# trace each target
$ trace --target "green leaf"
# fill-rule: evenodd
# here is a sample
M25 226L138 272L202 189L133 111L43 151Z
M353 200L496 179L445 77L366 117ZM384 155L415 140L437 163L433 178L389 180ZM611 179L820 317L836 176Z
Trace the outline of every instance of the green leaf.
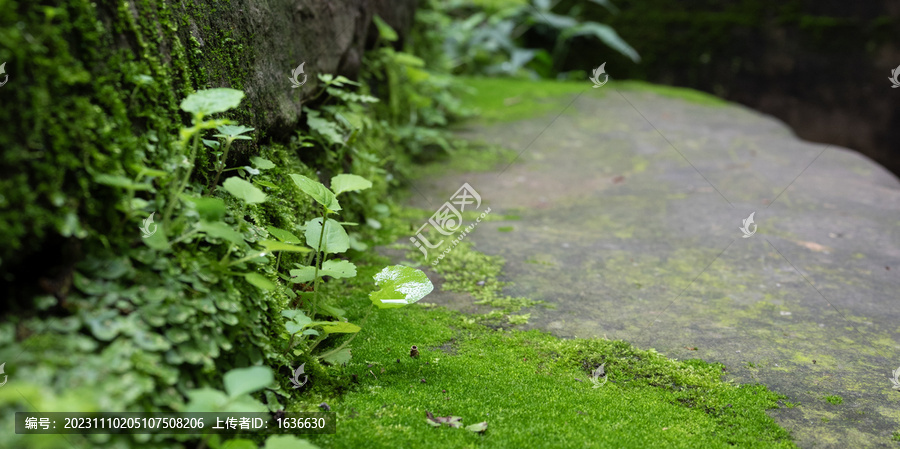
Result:
M230 177L223 183L223 187L231 194L249 204L261 203L265 201L267 197L258 187L247 181L237 177Z
M221 411L225 413L250 413L254 412L259 413L267 412L267 407L259 401L248 395L242 395L235 398L232 398Z
M602 41L611 48L630 58L635 62L639 62L641 59L636 50L628 44L618 35L614 29L606 25L594 22L586 22L578 25L563 32L561 36L561 40L566 40L572 37L582 35L591 35L596 37Z
M315 276L315 267L310 266L307 266L296 269L290 270L291 281L294 283L304 283L309 282L313 280Z
M270 252L282 251L291 252L296 252L307 253L313 250L305 247L293 245L288 243L271 240L262 240L258 242Z
M282 310L282 315L290 320L284 324L288 334L294 334L301 331L306 327L312 324L312 319L305 315L304 311L297 309Z
M398 40L398 36L395 30L376 14L373 16L373 20L377 28L380 37L390 42L394 42Z
M608 0L588 0L590 1L597 4L601 5L613 13L617 13L620 11Z
M357 273L355 265L349 261L343 260L326 260L319 271L320 276L330 276L334 278L346 278L355 277Z
M270 385L274 380L272 370L266 366L253 366L253 367L234 369L226 373L223 377L223 381L225 386L225 390L231 399L238 396L256 391Z
M550 26L559 30L569 29L578 25L578 21L571 17L555 14L548 11L542 11L541 13L533 15L533 17L537 22L549 25Z
M414 303L433 291L433 285L423 271L413 268L400 265L387 266L380 272L374 276L375 282L381 289L369 294L371 300L378 308L395 308Z
M425 67L425 62L420 58L411 54L403 52L397 52L394 56L394 61L399 64L412 67Z
M228 402L228 398L223 392L210 388L206 387L204 388L188 390L187 394L189 401L182 411L187 412L213 412L220 411Z
M304 439L301 439L292 435L273 435L267 439L263 449L320 449L318 446Z
M225 442L221 447L221 449L258 449L258 445L251 440L245 439L233 439Z
M322 359L326 362L333 365L343 365L349 362L351 358L351 352L350 348L345 348L341 350L328 355Z
M343 319L346 311L337 307L331 305L323 302L318 305L323 314L331 316L338 319Z
M301 243L301 239L288 231L273 226L269 226L265 229L271 234L280 240L286 243Z
M275 168L276 166L274 163L266 159L256 156L250 158L251 163L257 168L263 170Z
M227 111L238 106L245 95L242 91L228 88L214 88L199 91L190 95L183 100L180 105L181 109L198 117L202 117L208 115Z
M276 185L270 182L254 178L253 180L256 184L276 190L281 190Z
M158 227L156 232L151 236L146 238L142 238L142 241L149 247L156 250L168 250L170 246L166 236L165 224L161 222L157 223Z
M311 130L323 137L327 143L335 145L342 145L344 141L340 127L335 122L322 118L320 112L305 108L303 109L307 114L307 124L310 130Z
M219 198L201 198L186 196L183 197L192 202L195 206L195 208L202 219L208 221L213 222L221 220L224 216L225 212L225 205L223 200Z
M330 334L335 333L356 333L360 331L361 327L352 323L346 322L333 322L323 326L323 331Z
M119 175L101 174L94 175L94 181L100 184L123 188L127 190L145 191L153 189L151 184L137 183L127 177Z
M240 125L221 125L216 128L220 133L213 136L218 137L229 138L243 140L250 140L250 137L246 136L242 136L242 134L256 130L253 128L247 127Z
M245 246L246 244L241 233L237 232L230 226L222 222L213 222L201 221L197 226L198 230L205 233L209 236L217 238L221 238L225 240L240 246Z
M487 430L487 423L485 422L480 422L482 423L473 424L465 427L465 429L470 431L479 433L483 432Z
M360 176L349 174L340 174L333 177L331 181L331 188L336 196L344 192L349 191L358 191L371 188L373 184L368 180Z
M311 319L308 318L303 310L297 309L286 309L281 311L281 315L291 320L298 321L306 320L311 323Z
M263 290L271 291L275 289L276 285L263 275L256 273L247 273L243 276L249 283Z
M296 174L289 175L296 185L305 193L313 198L316 202L332 211L339 211L341 208L333 192L320 183L302 175Z
M325 227L323 243L321 247L321 251L331 254L346 252L349 248L349 237L341 225L336 220L327 219ZM319 248L319 239L322 232L322 217L307 221L305 234L307 245L314 249Z

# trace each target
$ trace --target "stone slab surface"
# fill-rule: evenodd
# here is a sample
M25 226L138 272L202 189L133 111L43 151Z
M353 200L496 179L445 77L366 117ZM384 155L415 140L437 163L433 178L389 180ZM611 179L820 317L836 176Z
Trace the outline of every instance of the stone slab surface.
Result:
M467 238L479 251L506 257L507 294L544 300L557 308L533 308L530 325L564 337L602 337L625 340L679 359L698 358L727 365L727 379L740 383L763 383L801 406L770 411L775 421L791 431L800 447L896 447L891 433L900 429L900 392L892 390L891 372L900 366L900 182L886 170L851 150L801 141L781 122L738 106L712 107L645 92L619 90L612 84L559 100L557 112L545 117L483 127L473 122L461 135L500 144L522 154L511 165L488 172L447 174L416 181L412 205L434 211L466 181L477 190L493 213L519 215L519 220L482 222ZM473 310L469 296L436 291L428 301L463 310ZM745 239L739 227L754 212L756 233ZM840 395L842 404L831 404L822 397ZM497 231L511 225L513 232Z

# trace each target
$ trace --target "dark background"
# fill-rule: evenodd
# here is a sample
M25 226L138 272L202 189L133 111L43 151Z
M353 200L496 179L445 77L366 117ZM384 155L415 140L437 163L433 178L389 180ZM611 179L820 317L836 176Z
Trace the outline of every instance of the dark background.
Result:
M637 79L706 91L777 117L791 126L800 137L811 141L834 144L859 151L900 176L900 117L900 88L894 89L889 79L892 70L900 64L900 49L896 40L900 34L900 2L893 0L846 1L830 0L723 0L712 1L616 0L617 14L591 2L584 6L583 18L611 25L622 38L639 52L642 59L638 64L589 38L575 38L562 70L577 70L607 62L606 71L618 79ZM564 11L581 1L565 0L557 6Z

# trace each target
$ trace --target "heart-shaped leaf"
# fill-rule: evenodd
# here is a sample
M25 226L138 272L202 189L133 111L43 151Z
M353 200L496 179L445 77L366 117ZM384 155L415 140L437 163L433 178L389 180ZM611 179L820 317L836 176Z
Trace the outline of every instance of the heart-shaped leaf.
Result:
M221 238L225 240L240 246L245 246L246 244L241 233L237 232L230 226L222 222L213 222L201 221L197 226L198 230L205 233L209 236L217 238Z
M226 392L228 393L229 397L234 398L240 395L250 393L256 391L265 387L272 383L274 379L272 371L268 366L254 366L253 367L234 369L226 373L223 377Z
M208 221L213 222L221 220L224 216L225 212L225 208L224 201L219 198L203 198L184 196L184 198L192 202L195 206L195 208L202 219Z
M341 225L337 221L330 219L326 220L323 242L320 248L319 243L320 234L322 234L322 217L307 221L305 234L307 245L314 249L319 247L322 251L332 254L346 252L349 248L349 237Z
M371 188L373 184L368 180L359 176L351 174L340 174L333 177L331 181L331 187L335 195L338 195L347 191L357 191Z
M333 365L343 365L349 362L351 358L351 348L345 348L341 350L328 355L323 358L324 361Z
M356 266L351 262L344 260L327 260L322 265L320 271L320 275L325 276L330 276L334 278L346 278L355 277L357 273L356 270Z
M291 281L294 283L306 283L312 281L315 277L315 267L311 266L304 266L297 269L290 270Z
M230 177L223 183L223 187L231 194L249 204L261 203L265 201L267 197L258 187L247 181L237 177Z
M332 211L339 211L341 208L333 192L320 183L305 176L297 174L291 174L289 175L296 185L305 193L311 196L316 202Z
M264 170L275 168L276 166L274 163L267 159L256 156L250 158L251 162L256 168Z
M429 294L433 289L433 285L423 271L413 268L400 265L387 266L380 272L374 276L375 282L381 289L369 294L371 300L378 308L395 308L414 303Z
M230 138L238 140L250 140L250 137L241 135L254 130L254 128L247 127L240 125L221 125L216 128L220 133L213 136L218 137Z
M181 109L194 115L200 117L229 110L238 106L245 95L242 91L228 88L214 88L199 91L190 95L183 100L180 105Z
M286 329L290 334L302 331L308 325L312 324L312 319L307 316L302 310L294 309L282 310L282 315L290 320L284 324Z

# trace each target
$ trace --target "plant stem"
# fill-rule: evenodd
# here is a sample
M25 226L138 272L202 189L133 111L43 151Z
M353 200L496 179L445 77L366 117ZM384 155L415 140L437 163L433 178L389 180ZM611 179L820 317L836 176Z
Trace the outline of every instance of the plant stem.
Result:
M186 239L187 238L192 236L198 232L198 228L194 227L174 240L170 241L170 245L174 245L174 244Z
M327 333L323 333L317 338L309 348L307 351L308 354L311 354L313 349L322 341L329 335Z
M335 349L317 357L322 359L341 350L354 340L357 335L360 333L358 332L354 334L347 340ZM363 327L369 316L374 308L374 304L371 304L365 316L360 322L359 326Z
M198 128L193 137L193 144L191 145L189 157L189 164L185 175L169 199L163 218L162 223L167 226L175 205L178 201L178 197L187 185L193 168L196 149L199 143L200 131Z
M208 194L211 194L213 190L217 187L220 176L222 174L233 139L229 137L230 138L226 138L226 142L222 157L218 164L216 177L215 178L208 190Z
M318 275L320 264L323 263L325 255L321 254L327 217L327 209L323 205L322 224L319 239L317 247L316 260L314 275L314 292L310 317L314 319L318 302L319 288L318 289L320 280Z

